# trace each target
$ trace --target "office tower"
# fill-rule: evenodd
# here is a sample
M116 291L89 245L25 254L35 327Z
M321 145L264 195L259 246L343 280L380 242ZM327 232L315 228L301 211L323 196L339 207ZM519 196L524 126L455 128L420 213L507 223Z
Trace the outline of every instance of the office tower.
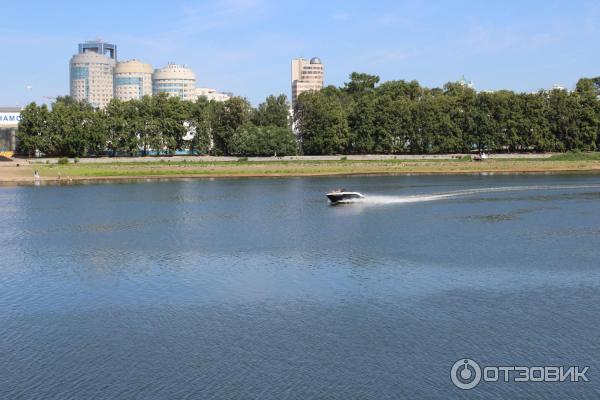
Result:
M105 108L113 97L113 72L115 64L115 60L108 56L92 51L84 51L80 54L74 55L70 61L70 94L72 98L78 101L85 101L95 107Z
M144 96L152 96L152 78L153 70L150 64L143 63L137 60L130 60L117 63L114 70L114 98L125 101L135 99L140 99Z
M153 78L153 94L166 93L170 96L175 96L179 97L183 100L192 100L195 98L196 84L196 78L193 71L185 66L174 64L169 64L165 67L154 71Z
M314 57L309 61L302 58L292 60L291 69L292 93L292 103L294 105L299 95L307 91L317 91L323 89L324 67L321 61L318 57Z

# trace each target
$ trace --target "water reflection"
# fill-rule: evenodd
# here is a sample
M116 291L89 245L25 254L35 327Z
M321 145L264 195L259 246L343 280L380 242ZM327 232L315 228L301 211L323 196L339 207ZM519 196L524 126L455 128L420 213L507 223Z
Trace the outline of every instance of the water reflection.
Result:
M0 188L0 241L3 253L0 268L0 375L0 398L164 398L168 397L227 398L461 398L448 379L448 370L457 359L468 355L483 362L531 365L535 363L600 366L597 359L600 301L598 178L593 175L548 176L428 176L308 178L232 180L185 180L144 183ZM484 387L478 393L485 398L584 398L600 393L597 381L583 386L503 385ZM375 201L331 208L323 193L339 185L368 194Z

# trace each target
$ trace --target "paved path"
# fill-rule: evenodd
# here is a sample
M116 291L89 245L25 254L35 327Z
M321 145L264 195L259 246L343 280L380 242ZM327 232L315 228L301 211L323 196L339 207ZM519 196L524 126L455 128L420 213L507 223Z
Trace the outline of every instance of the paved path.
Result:
M321 156L295 156L273 157L249 157L247 160L251 162L264 162L287 161L297 160L304 161L331 161L340 160L344 158L348 160L360 161L379 160L383 161L396 159L405 160L445 160L459 158L470 155L468 154L436 154L434 155L345 155ZM126 162L181 162L185 161L192 162L234 162L239 160L239 157L192 156L182 156L162 157L150 156L148 157L111 157L89 158L80 158L78 162L85 163L103 163ZM506 153L501 154L490 154L489 159L501 159L512 158L517 159L534 158L539 159L548 158L557 153ZM39 158L37 159L14 159L12 165L29 163L36 164L57 163L59 158ZM0 167L10 165L10 162L2 162Z

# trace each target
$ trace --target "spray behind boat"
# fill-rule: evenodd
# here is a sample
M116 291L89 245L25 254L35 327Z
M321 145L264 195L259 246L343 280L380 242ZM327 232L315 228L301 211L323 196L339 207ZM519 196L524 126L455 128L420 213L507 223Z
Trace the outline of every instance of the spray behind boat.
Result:
M367 197L358 192L352 192L341 189L333 190L326 194L332 205L353 203L357 202L364 205L378 205L395 204L416 203L440 200L445 200L464 197L469 197L492 193L503 192L524 192L538 190L558 190L591 189L600 189L600 185L595 185L546 185L524 186L477 188L438 193L424 194L419 194L400 196L378 195L370 195Z

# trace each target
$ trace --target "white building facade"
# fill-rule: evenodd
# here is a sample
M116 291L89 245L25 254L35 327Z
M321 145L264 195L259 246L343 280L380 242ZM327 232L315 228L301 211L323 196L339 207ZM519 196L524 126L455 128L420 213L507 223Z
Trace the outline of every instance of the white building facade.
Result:
M223 93L219 92L215 89L209 88L195 88L195 100L201 97L205 97L208 101L214 101L223 102L229 100L232 96L227 93Z

